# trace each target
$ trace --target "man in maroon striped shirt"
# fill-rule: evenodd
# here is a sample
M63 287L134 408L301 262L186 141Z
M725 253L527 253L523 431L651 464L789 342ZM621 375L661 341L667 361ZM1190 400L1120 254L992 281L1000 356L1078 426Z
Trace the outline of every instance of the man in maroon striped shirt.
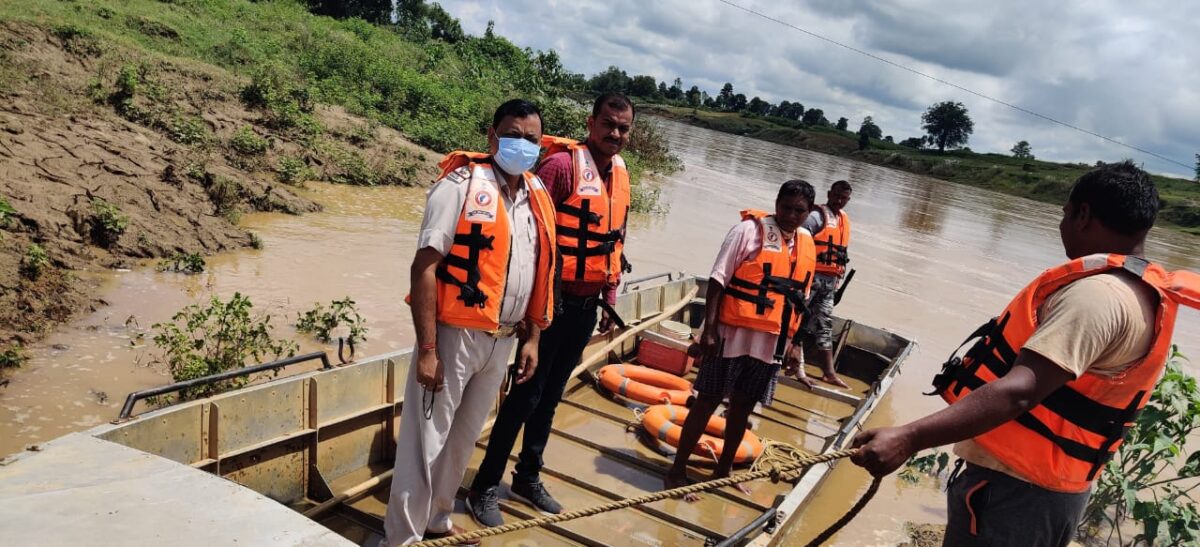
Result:
M562 306L539 340L539 365L530 380L512 386L499 411L490 436L487 451L467 497L467 507L476 521L485 527L504 524L498 503L500 482L518 434L524 429L522 450L512 478L511 493L543 513L559 514L563 509L539 481L544 452L556 408L572 372L597 325L601 300L609 305L615 304L620 275L625 268L623 254L625 220L630 201L628 172L619 152L628 144L636 111L626 96L614 93L599 96L587 121L588 137L584 143L562 140L551 143L548 154L536 172L550 194L557 211L558 247L563 260L561 271ZM599 330L607 333L614 321L606 311Z

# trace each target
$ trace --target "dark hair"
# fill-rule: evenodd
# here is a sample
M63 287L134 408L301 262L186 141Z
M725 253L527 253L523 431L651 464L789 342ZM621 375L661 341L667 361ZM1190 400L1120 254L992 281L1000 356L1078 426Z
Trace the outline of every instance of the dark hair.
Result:
M599 95L594 103L592 113L593 117L599 116L604 106L607 106L619 112L623 112L627 109L631 110L632 116L630 117L636 118L636 110L631 100L624 94L617 92L610 92Z
M1083 174L1075 183L1070 192L1069 201L1074 205L1088 204L1092 215L1098 219L1103 226L1125 235L1137 235L1153 227L1160 205L1158 192L1149 174L1136 166L1129 159L1118 163L1106 164Z
M782 184L777 195L777 201L785 198L799 196L806 198L810 204L814 203L815 197L815 190L813 186L806 181L799 179L793 179Z
M533 115L537 115L540 123L542 120L541 113L537 106L527 100L519 99L512 99L500 105L495 112L493 117L492 124L493 129L497 128L506 117L523 118Z
M834 192L841 190L848 192L852 192L852 187L850 183L846 180L838 180L831 185L830 190Z

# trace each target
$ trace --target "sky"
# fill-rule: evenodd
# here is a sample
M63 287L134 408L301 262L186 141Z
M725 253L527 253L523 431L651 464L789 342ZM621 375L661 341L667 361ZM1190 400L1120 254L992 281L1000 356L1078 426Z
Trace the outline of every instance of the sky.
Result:
M1027 140L1039 159L1090 163L1131 158L1151 171L1192 177L1200 136L1200 2L1095 0L1086 2L926 0L729 0L784 22L969 89L1167 157L1187 166L1177 165L1029 115L892 66L716 0L438 0L471 34L482 35L490 19L497 32L522 47L556 50L569 70L590 76L615 64L631 75L648 73L660 81L681 78L685 89L694 84L714 95L726 81L733 83L735 91L776 103L787 100L822 109L829 120L847 117L853 130L868 114L895 141L922 134L920 116L930 104L947 100L963 102L976 125L968 146L977 151L1007 153L1018 140Z

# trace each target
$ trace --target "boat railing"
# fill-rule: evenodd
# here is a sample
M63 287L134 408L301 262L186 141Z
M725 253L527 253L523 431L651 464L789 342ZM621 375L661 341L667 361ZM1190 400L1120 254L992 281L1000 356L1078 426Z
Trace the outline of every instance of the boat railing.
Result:
M137 401L149 398L177 392L190 388L212 384L217 382L270 370L278 371L283 368L302 363L318 360L322 363L322 369L327 370L333 367L326 353L322 351L309 353L261 364L232 370L203 377L138 391L128 394L118 417L112 423L116 424L129 420Z

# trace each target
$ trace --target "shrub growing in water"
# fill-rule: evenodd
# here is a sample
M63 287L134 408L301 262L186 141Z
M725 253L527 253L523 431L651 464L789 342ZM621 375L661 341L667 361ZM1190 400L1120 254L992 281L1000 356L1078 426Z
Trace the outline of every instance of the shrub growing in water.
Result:
M8 368L15 368L20 366L28 358L22 347L18 344L14 343L0 353L0 370Z
M205 270L206 264L204 259L197 253L190 253L176 252L170 257L162 259L157 266L158 271L170 271L191 274L196 274L201 273Z
M317 302L313 308L303 313L298 314L296 326L297 331L312 334L321 342L328 342L332 340L332 332L340 326L345 326L348 331L348 340L353 343L365 340L367 330L365 318L360 315L353 300L348 296L340 300L335 300L331 302L328 308Z
M236 292L227 302L214 296L207 306L192 304L177 312L169 322L154 324L154 343L161 350L169 371L176 382L185 381L244 367L250 362L263 362L293 356L298 348L293 341L274 338L270 315L260 316L253 315L253 305L250 299ZM179 392L178 397L183 400L205 397L228 390L240 388L253 379L243 376L207 385L187 389Z

